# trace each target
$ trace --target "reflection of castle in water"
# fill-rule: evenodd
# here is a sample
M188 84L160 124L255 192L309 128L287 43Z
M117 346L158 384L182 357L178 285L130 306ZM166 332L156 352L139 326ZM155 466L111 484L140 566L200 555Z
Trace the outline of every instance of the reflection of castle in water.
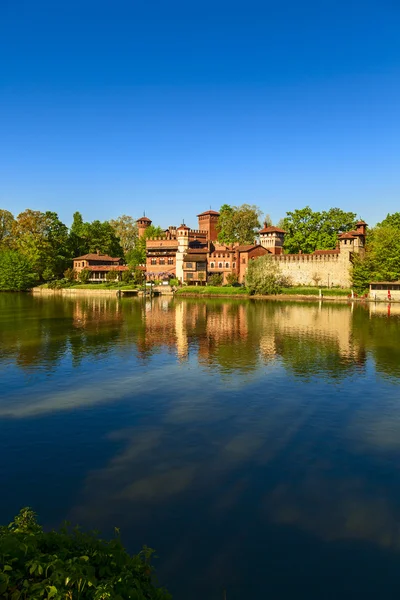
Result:
M200 364L221 367L225 370L251 371L265 363L280 360L291 362L300 368L303 361L308 361L305 371L312 369L314 360L326 359L326 369L336 369L331 357L336 357L337 363L343 362L348 370L350 364L359 365L365 361L365 348L353 337L353 323L352 308L348 306L312 305L254 302L191 301L168 298L148 304L145 314L145 326L144 347L148 350L153 346L174 348L179 360L187 360L190 354L196 355Z

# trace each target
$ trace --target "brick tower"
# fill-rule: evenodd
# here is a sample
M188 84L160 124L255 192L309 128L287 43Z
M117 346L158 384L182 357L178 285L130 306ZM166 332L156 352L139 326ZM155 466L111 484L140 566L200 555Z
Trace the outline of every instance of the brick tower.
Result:
M212 210L208 210L198 215L198 229L207 232L207 241L217 241L218 234L217 227L218 220L220 213Z
M144 234L145 230L150 226L152 222L149 218L144 215L143 217L139 218L136 222L138 226L138 235L140 239Z

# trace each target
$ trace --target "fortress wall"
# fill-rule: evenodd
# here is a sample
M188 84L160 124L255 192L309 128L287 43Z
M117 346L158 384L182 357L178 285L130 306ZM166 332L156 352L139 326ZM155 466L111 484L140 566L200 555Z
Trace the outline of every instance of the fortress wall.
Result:
M347 254L305 255L274 255L272 259L278 262L282 275L290 278L293 285L310 285L333 286L350 287L351 283L350 278L350 267L351 263ZM319 278L317 282L315 278Z

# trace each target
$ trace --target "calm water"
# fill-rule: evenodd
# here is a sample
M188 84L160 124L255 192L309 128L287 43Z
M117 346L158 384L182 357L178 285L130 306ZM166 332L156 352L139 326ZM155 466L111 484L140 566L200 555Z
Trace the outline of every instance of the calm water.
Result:
M4 294L0 296L0 482L0 522L8 522L22 505L33 505L45 527L57 526L64 518L110 535L115 525L121 528L124 542L133 552L145 543L157 549L159 579L173 592L175 600L221 600L224 587L228 600L263 599L399 599L400 593L400 309L387 307L211 300L117 300L99 297L70 300Z

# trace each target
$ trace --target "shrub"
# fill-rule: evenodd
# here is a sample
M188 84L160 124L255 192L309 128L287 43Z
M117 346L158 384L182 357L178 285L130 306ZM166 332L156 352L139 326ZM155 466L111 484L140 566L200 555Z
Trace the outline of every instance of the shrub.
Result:
M87 600L126 599L171 600L170 594L154 584L152 576L153 570L150 561L153 551L145 546L139 554L131 556L125 550L118 536L109 542L103 540L93 533L83 533L77 528L70 530L66 526L58 531L44 532L37 522L35 513L30 508L24 508L9 526L0 528L0 597L5 600L38 600L44 598L56 600Z
M227 284L229 285L233 285L238 283L238 277L236 273L229 273L226 278Z
M279 266L267 255L254 260L249 263L246 275L246 285L251 295L252 294L265 294L263 295L278 294L281 290L281 286L280 282L281 276Z
M171 278L169 281L170 286L178 286L180 285L180 281L176 278Z
M112 269L106 273L106 281L109 283L113 283L117 281L118 279L118 272L114 269Z
M0 251L0 291L21 291L30 289L36 285L38 281L38 277L37 274L33 273L31 264L27 258L17 251L9 250Z
M67 268L65 272L64 273L64 278L70 282L71 283L73 283L76 279L76 271L72 268Z
M79 281L84 284L88 283L91 275L91 271L89 269L85 268L79 272L78 277Z
M213 273L215 274L210 275L208 279L208 285L213 286L222 286L223 281L223 277L222 275L218 273Z
M122 281L127 284L133 282L134 280L134 273L131 271L133 270L122 271Z

